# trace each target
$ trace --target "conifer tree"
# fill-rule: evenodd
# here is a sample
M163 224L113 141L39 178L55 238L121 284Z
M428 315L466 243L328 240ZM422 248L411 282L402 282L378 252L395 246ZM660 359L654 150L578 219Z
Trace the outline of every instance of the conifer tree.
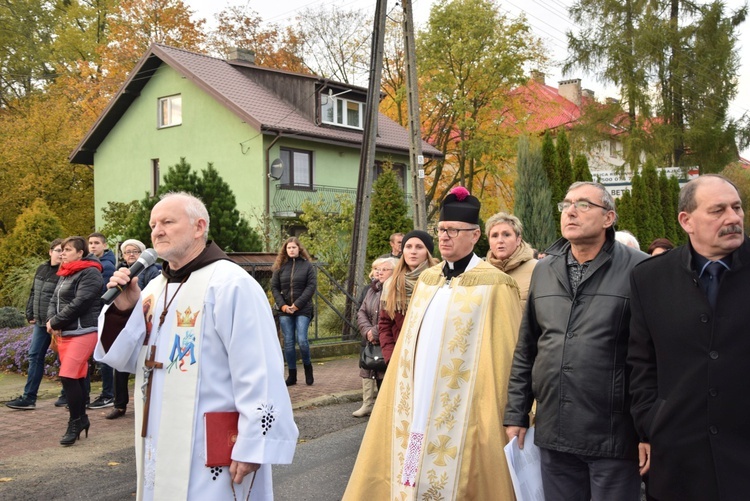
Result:
M573 162L574 181L579 181L590 182L594 180L590 171L587 159L583 154L577 154Z
M652 241L649 225L649 213L648 192L643 178L640 172L636 171L631 181L632 185L631 195L632 213L634 218L633 222L634 226L631 228L620 225L620 229L624 229L630 231L635 235L639 242Z
M616 203L616 207L618 216L617 229L626 229L635 234L637 239L636 228L635 217L633 209L633 205L631 191L625 190Z
M138 239L145 243L151 242L149 221L151 211L162 195L173 192L185 192L200 198L206 206L210 219L208 238L213 240L226 252L261 251L262 245L259 235L240 214L236 207L236 199L230 187L220 176L211 162L203 172L201 177L191 170L190 164L186 162L185 158L181 158L179 163L169 167L155 197L146 194L140 201L138 210L129 217L126 237ZM108 226L116 223L105 218Z
M661 204L661 210L664 227L663 238L667 238L674 243L675 242L674 238L677 232L677 214L676 207L673 203L670 187L670 184L665 172L662 168L659 177L659 188Z
M367 252L366 258L369 263L381 255L390 253L389 239L391 234L400 232L407 233L413 229L413 222L407 215L408 210L404 192L399 185L396 173L392 169L390 164L385 163L382 172L374 182L369 225Z
M518 144L517 167L518 179L515 186L515 200L514 213L521 221L524 227L524 239L534 248L543 250L553 243L557 235L557 226L556 221L557 209L553 212L550 207L551 192L546 173L542 161L542 152L538 146L531 146L527 137L523 135L519 140Z
M236 207L236 198L228 184L222 179L212 163L208 163L207 169L203 170L201 178L196 185L197 196L203 201L210 215L209 238L213 240L226 252L248 251L260 251L262 247L260 237L249 225L248 221L242 217Z
M570 144L564 129L561 128L557 136L556 146L557 160L557 167L559 175L560 197L559 202L565 195L569 187L574 181L572 165L571 161Z
M671 202L675 216L676 218L678 214L680 186L677 177L671 177L669 181L671 196ZM687 242L687 236L679 223L675 224L675 232L671 241L677 245L683 244Z
M543 137L541 153L542 153L542 164L547 177L548 185L551 191L550 206L552 208L564 198L564 193L560 193L559 187L560 183L557 165L557 155L554 142L550 131L546 130Z
M658 175L656 169L652 160L648 160L644 166L642 173L644 184L647 191L646 197L646 201L648 205L647 218L647 223L648 231L646 235L647 240L639 240L647 246L654 239L663 237L665 233L663 217L663 207L659 185Z

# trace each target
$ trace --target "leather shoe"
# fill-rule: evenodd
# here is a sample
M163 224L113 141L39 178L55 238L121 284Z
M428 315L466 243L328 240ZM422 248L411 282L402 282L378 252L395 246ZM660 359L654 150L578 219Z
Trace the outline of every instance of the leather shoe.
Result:
M105 418L110 420L115 419L116 419L125 415L126 411L126 409L113 408L105 417Z

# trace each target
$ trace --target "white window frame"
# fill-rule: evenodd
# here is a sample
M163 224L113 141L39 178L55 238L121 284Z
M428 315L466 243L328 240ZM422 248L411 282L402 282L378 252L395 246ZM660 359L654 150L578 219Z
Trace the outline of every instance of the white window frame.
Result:
M345 98L321 94L320 100L321 121L326 124L341 127L363 130L363 124L365 108L365 103L358 101L346 99ZM349 123L348 119L348 115L345 111L352 107L357 107L357 124ZM329 118L328 114L329 110L332 111L332 118Z
M158 99L157 108L157 127L160 129L182 125L182 105L181 94L177 94L175 95L163 97Z

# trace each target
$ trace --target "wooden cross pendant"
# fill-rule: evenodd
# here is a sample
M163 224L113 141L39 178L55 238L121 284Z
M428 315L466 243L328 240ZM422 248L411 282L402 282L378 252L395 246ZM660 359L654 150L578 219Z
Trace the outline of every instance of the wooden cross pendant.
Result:
M141 437L146 437L147 433L150 400L153 380L152 375L153 370L163 368L163 364L159 362L155 361L156 346L151 344L149 356L145 361L144 375L147 379L146 388L144 399L143 420L142 425Z

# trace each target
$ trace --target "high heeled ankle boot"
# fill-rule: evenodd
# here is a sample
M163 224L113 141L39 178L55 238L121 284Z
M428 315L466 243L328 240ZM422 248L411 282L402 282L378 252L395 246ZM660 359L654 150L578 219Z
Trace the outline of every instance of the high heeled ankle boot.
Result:
M87 415L88 414L83 414L80 419L81 419L81 429L85 431L85 435L86 439L88 437L88 433L90 426L90 421ZM80 438L80 434L79 432L79 436Z
M297 380L297 370L295 369L289 369L289 373L288 377L285 382L286 382L286 386L291 386L296 384Z
M313 371L313 367L310 363L310 365L304 365L304 369L306 381L307 386L308 385L312 385L314 382Z
M64 446L69 446L74 444L76 440L80 438L80 435L83 428L81 418L77 418L75 419L70 419L68 423L68 427L66 432L60 440L60 444Z

